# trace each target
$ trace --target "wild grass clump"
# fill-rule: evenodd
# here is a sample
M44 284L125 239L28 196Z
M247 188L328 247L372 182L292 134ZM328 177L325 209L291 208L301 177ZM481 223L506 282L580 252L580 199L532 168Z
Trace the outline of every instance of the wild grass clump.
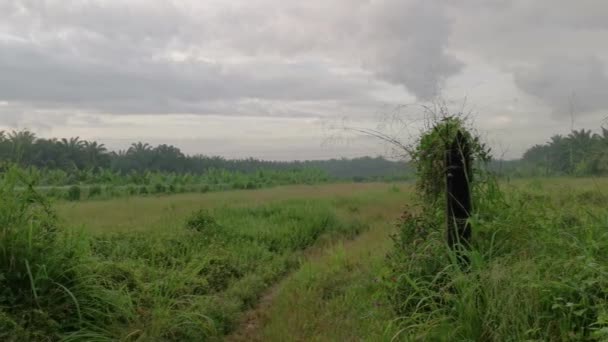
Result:
M192 214L186 221L186 228L193 231L214 235L219 232L220 227L216 220L210 212L202 209Z
M5 173L0 185L0 339L11 341L50 341L87 336L92 339L102 334L101 324L114 314L119 317L113 307L115 300L107 295L96 279L86 268L90 265L86 238L76 233L62 230L47 201L35 190L32 182L22 173L12 169Z

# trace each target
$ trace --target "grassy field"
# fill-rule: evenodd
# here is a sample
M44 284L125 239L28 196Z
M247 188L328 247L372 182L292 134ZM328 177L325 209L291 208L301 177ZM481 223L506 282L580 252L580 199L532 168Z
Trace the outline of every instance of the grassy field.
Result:
M90 232L118 232L140 230L146 231L158 229L162 230L181 225L186 216L199 209L204 208L210 209L254 207L258 205L290 200L308 200L313 201L318 199L337 203L360 199L376 197L382 200L385 193L390 190L391 185L386 183L340 183L323 185L300 185L279 187L267 189L231 191L202 194L182 194L167 196L157 196L122 198L107 200L94 200L83 202L58 202L56 208L60 217L68 224L72 226L84 226ZM399 187L409 186L404 184L398 184Z
M211 340L248 341L437 340L531 341L554 340L603 340L608 337L608 274L605 266L608 262L608 179L555 178L501 181L501 190L486 188L477 191L470 270L464 272L456 267L444 245L441 213L421 221L408 218L415 214L417 200L412 184L361 183L279 187L270 189L199 194L183 194L55 203L50 212L22 191L12 193L9 185L2 186L2 225L22 228L2 232L3 273L0 281L6 289L0 297L0 339L11 341L31 340L106 341L190 341ZM9 261L25 259L25 265Z
M397 216L407 197L408 185L371 184L344 184L313 186L293 186L262 190L105 200L55 204L57 219L48 216L49 223L40 224L38 235L53 234L48 246L15 250L9 253L26 253L33 266L26 266L22 282L31 283L30 289L36 289L33 309L15 308L3 314L0 324L4 324L0 337L10 340L40 340L44 339L150 341L168 340L191 341L219 339L237 328L244 312L254 307L264 293L292 270L296 269L312 255L333 247L339 241L348 241L376 226L376 222L388 221ZM52 233L45 230L52 220ZM56 274L44 273L52 268ZM16 207L23 198L16 198Z

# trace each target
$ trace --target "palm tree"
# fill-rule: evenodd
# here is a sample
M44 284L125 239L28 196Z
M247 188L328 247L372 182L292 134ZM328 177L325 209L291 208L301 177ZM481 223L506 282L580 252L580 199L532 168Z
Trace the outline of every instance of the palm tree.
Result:
M138 143L133 143L129 149L127 150L127 154L138 154L150 152L152 149L151 145L147 143L137 142Z
M87 167L90 168L102 167L105 166L103 162L108 161L107 149L104 144L100 144L95 141L84 141L83 148L85 156L85 162Z
M84 145L84 141L81 141L79 137L73 137L68 139L64 138L58 141L58 145L62 151L63 157L63 163L66 168L70 168L81 169L85 167L84 158L84 154L83 149Z
M568 135L567 139L569 143L570 147L570 170L573 171L577 169L581 170L587 167L587 163L592 152L594 143L594 137L591 130L582 129L578 131L574 130Z
M36 140L35 134L31 132L26 130L20 131L12 131L8 136L8 140L11 146L10 146L12 157L12 159L18 163L26 163L29 161L32 147Z
M10 144L6 136L5 131L0 131L0 161L2 161L10 159Z
M149 168L153 158L152 147L147 143L138 142L131 145L131 146L127 151L127 157L132 160L135 164L135 168L140 171L142 171Z
M69 139L63 138L62 138L59 143L68 151L80 151L86 143L83 141L81 141L79 137L73 137Z

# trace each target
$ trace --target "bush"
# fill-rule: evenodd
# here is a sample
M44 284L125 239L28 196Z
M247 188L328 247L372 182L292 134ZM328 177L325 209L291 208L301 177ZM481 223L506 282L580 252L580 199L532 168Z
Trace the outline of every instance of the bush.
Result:
M207 233L213 234L217 233L220 227L214 217L206 210L199 210L190 216L186 221L186 227L190 230Z
M79 186L75 185L74 185L69 188L67 193L66 195L66 199L70 201L79 201L81 198L81 189Z
M65 198L66 196L62 191L60 188L54 187L52 187L47 191L46 196L50 198L59 199Z
M162 184L160 183L158 183L154 185L154 193L157 194L161 194L167 192L167 191L166 187Z
M139 194L143 195L147 195L149 193L147 187L145 186L140 186L139 190Z
M97 197L101 195L102 194L102 190L100 186L94 185L95 186L91 186L89 189L88 197L91 198Z
M232 189L237 189L242 190L240 189L245 189L246 185L245 183L240 180L236 180L238 181L234 181L231 185Z
M129 185L126 189L126 193L131 196L137 194L137 188L133 186Z
M473 172L468 176L472 179L474 174L479 171L475 168L480 163L490 161L490 150L485 144L481 143L479 138L472 133L472 129L468 127L466 120L459 115L451 116L447 115L436 121L431 129L422 134L415 148L411 151L410 156L414 165L415 165L417 178L416 185L419 195L425 204L430 205L435 205L438 201L442 201L445 188L445 176L444 163L445 153L454 140L459 130L469 142L472 159L477 160L479 163L473 163L471 168Z

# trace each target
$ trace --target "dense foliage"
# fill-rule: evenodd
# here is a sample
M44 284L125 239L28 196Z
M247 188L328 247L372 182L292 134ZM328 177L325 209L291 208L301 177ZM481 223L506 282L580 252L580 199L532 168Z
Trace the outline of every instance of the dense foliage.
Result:
M603 175L608 174L608 129L602 127L600 133L594 133L590 130L574 130L566 136L560 135L553 135L547 143L540 145L536 145L527 150L522 157L523 164L521 170L524 173L539 175Z
M469 142L469 148L471 152L473 160L483 163L490 161L490 149L475 136L467 126L466 120L459 116L445 116L439 121L428 131L423 133L415 147L411 153L411 158L416 170L416 184L418 193L422 198L422 202L434 203L441 199L445 186L445 169L444 165L445 153L454 141L458 132L464 135L465 139ZM471 170L475 173L479 171L479 163L470 166ZM471 174L471 180L474 174Z
M358 180L387 178L403 178L407 170L406 163L390 161L380 157L366 157L351 159L335 159L319 161L293 161L289 162L257 160L252 158L236 160L228 160L218 156L186 155L178 147L162 144L155 147L143 142L133 143L127 150L117 151L110 151L102 144L95 141L84 141L77 138L50 139L38 138L33 132L25 131L0 132L0 160L16 163L23 167L35 167L40 169L61 170L69 175L64 177L82 178L85 173L104 174L99 177L104 177L111 173L124 175L141 174L148 172L180 174L201 174L213 170L223 170L250 174L260 170L283 171L314 169L324 171L332 178Z

